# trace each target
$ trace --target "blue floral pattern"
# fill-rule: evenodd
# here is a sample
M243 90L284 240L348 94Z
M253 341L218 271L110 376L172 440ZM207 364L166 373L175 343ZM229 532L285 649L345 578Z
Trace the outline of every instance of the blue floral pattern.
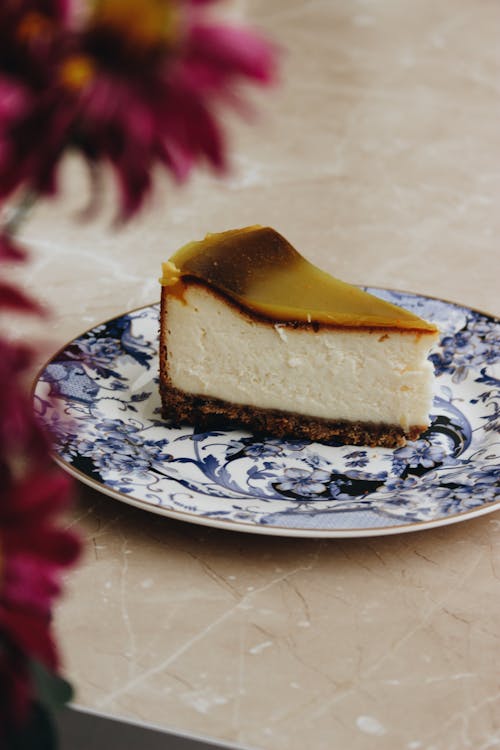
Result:
M492 317L453 304L426 297L387 290L367 290L436 323L443 335L431 355L437 378L431 428L417 440L397 450L256 438L246 433L229 430L195 433L192 428L170 425L161 419L157 372L158 305L125 314L82 334L46 365L35 390L35 408L54 436L56 457L69 470L112 496L154 511L196 522L265 533L325 535L390 533L455 521L500 507L500 322Z

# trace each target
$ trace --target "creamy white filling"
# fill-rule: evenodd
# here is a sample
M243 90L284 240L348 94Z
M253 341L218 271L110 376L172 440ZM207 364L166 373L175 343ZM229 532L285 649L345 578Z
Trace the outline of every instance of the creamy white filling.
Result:
M429 334L322 329L316 333L282 324L273 325L254 321L200 287L188 287L183 301L172 296L168 298L166 337L168 356L167 366L172 384L183 391L256 407L286 411L333 420L369 421L400 425L404 428L427 424L432 395L433 371L427 356L436 336Z

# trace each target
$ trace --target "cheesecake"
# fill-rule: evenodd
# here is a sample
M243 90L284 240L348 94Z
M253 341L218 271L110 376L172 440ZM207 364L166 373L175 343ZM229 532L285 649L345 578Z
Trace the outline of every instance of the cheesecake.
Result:
M305 259L284 237L270 227L254 226L207 235L205 239L187 244L164 263L161 281L160 338L160 389L163 417L175 425L190 424L198 430L236 428L267 436L374 446L396 447L416 438L428 428L433 386L433 370L427 354L439 335L436 327L412 313L331 276Z

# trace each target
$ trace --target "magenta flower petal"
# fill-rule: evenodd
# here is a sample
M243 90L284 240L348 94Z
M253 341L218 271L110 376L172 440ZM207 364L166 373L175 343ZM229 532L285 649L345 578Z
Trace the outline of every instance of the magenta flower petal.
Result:
M26 259L27 255L26 250L16 242L8 235L4 234L0 234L0 262L5 261L21 261Z
M189 148L176 140L172 134L168 134L159 145L159 157L172 171L176 180L180 183L184 182L189 175L194 165L195 159Z
M4 281L0 280L0 310L8 310L14 312L29 313L33 313L41 315L45 315L45 310L37 301L31 298L16 287Z
M197 24L190 30L187 59L198 64L200 76L205 72L213 77L214 82L224 83L235 77L241 77L253 79L262 83L269 83L274 79L276 72L276 49L264 39L244 28Z
M26 90L18 83L4 76L0 77L0 131L18 118L26 114L28 107L28 95Z

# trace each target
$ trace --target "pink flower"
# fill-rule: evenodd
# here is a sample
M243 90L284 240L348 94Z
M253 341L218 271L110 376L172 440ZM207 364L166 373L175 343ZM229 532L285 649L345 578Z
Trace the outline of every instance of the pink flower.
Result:
M32 352L28 347L12 344L0 339L0 727L5 727L8 717L21 722L34 695L27 660L34 657L54 671L59 664L51 630L51 607L54 599L60 592L60 575L62 570L73 563L79 553L79 543L73 534L60 528L57 522L58 515L68 506L71 481L51 464L48 441L34 415L31 400L24 382L32 361Z
M173 10L169 25L155 27L155 18L148 18L144 29L125 29L121 23L123 8L138 5L126 0L120 6L109 0L99 4L102 15L97 11L83 37L83 47L96 72L81 95L82 121L80 146L90 159L108 159L115 169L121 189L123 219L137 211L150 188L152 170L156 162L171 170L179 181L185 180L196 163L205 160L218 170L225 168L224 137L215 114L216 103L234 98L234 87L241 80L249 79L263 83L270 82L274 67L274 52L268 43L246 30L204 25L196 12L179 19L183 4L165 3ZM150 5L152 14L158 3L141 3L141 12Z
M205 20L205 3L189 0L95 0L85 21L74 29L66 5L46 2L51 11L44 14L43 3L13 3L18 10L10 22L11 33L5 38L7 53L0 52L0 101L7 101L8 111L3 118L0 111L0 201L24 184L37 192L50 195L57 191L57 167L69 146L81 152L95 173L96 165L110 164L117 178L121 197L121 219L135 214L151 189L152 171L157 164L172 172L177 181L186 179L197 162L206 162L219 171L226 167L224 135L216 113L222 103L238 103L237 88L240 82L269 83L274 75L276 52L268 42L245 29L211 24ZM33 21L25 11L29 5L39 7Z
M0 204L20 191L28 195L54 195L58 189L58 168L69 148L82 154L94 178L102 165L111 165L120 190L120 218L127 219L139 210L151 189L153 172L159 165L178 181L185 180L197 163L206 163L219 172L226 167L225 136L218 117L221 105L241 107L239 83L268 84L274 77L276 51L267 41L245 29L213 24L207 20L208 0L88 0L85 14L73 13L83 5L67 0L0 0ZM58 514L68 505L69 481L51 466L48 442L34 417L26 379L32 360L31 348L10 343L0 337L0 731L10 717L21 719L34 696L28 660L35 657L52 670L57 669L58 661L50 626L51 607L60 590L61 571L75 560L79 546L75 537L57 525ZM42 307L9 281L0 276L0 311L42 314ZM26 257L13 238L18 222L11 222L0 232L0 265Z

